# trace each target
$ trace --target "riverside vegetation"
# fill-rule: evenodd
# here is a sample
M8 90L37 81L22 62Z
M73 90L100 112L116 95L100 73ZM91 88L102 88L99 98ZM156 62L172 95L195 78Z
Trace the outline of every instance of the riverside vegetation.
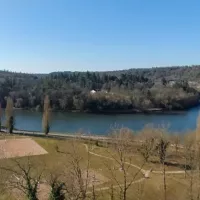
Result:
M44 94L49 95L52 110L95 112L99 113L102 112L117 112L121 113L126 112L140 112L162 110L181 110L193 107L199 104L199 93L198 91L200 71L200 66L183 67L178 67L143 69L135 69L107 72L56 72L48 74L32 74L14 73L3 71L0 72L0 94L2 107L6 107L6 97L10 96L13 99L15 108L21 108L41 110L43 109ZM94 89L96 93L92 95L89 92Z

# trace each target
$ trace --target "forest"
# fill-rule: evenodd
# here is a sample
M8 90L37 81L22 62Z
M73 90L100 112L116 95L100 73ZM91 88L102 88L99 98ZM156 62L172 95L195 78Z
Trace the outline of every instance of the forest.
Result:
M190 84L192 83L198 85L198 80L200 76L200 66L184 66L180 67L170 67L139 69L133 69L117 71L99 72L55 72L48 74L32 74L18 73L6 71L0 71L0 95L2 107L5 107L7 97L11 97L13 99L15 108L31 109L39 111L43 109L44 96L47 95L50 97L51 106L52 110L69 111L96 112L98 113L103 112L143 112L159 110L165 111L176 110L182 110L190 108L199 104L199 93L197 88Z

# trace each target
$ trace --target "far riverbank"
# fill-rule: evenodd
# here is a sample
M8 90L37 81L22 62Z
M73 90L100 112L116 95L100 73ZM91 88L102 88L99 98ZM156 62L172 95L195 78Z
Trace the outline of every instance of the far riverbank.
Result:
M61 110L53 110L52 108L51 112L54 113L58 112L65 113L80 113L93 114L97 114L104 115L104 114L108 115L123 114L183 114L192 108L177 110L169 110L158 108L150 108L152 109L140 110L136 109L126 110L113 110L95 111L91 111L87 110L83 111L79 110L69 110L65 111ZM42 112L42 110L38 110L25 108L14 108L14 110L21 110L35 112ZM194 107L198 107L200 105L198 105Z

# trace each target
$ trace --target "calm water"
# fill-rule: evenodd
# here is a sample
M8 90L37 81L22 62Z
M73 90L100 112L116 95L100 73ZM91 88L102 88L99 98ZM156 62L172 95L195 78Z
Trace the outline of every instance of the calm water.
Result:
M196 122L200 109L200 107L189 110L181 114L154 114L148 115L140 114L106 115L87 114L75 113L66 113L56 112L52 114L52 118L51 131L53 132L72 133L81 130L88 133L97 134L107 134L112 127L127 127L134 130L139 130L143 128L147 124L161 125L162 124L168 125L170 131L183 133L189 130L194 130L196 127ZM15 126L17 129L41 131L42 113L20 110L15 110Z

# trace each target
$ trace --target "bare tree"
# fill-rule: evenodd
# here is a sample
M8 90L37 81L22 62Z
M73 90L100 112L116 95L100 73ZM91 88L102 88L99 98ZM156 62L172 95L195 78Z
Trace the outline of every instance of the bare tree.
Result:
M187 135L186 136L184 140L184 147L185 167L185 178L188 178L189 180L189 184L188 191L189 197L187 197L191 200L199 200L200 198L200 115L197 120L197 127L195 133L190 133Z
M196 146L196 152L197 166L196 166L198 170L200 167L200 148L199 150L200 146L200 113L197 119L197 126L195 136L195 138L196 142L195 140Z
M196 142L199 143L200 141L200 113L197 119L197 123L196 134Z
M110 200L115 200L114 189L113 184L111 184L109 192Z
M158 154L160 162L160 163L164 164L166 158L167 148L168 148L170 143L163 134L158 138L156 147Z
M158 139L156 149L157 149L160 162L162 164L163 168L163 182L164 196L164 200L168 199L167 198L167 190L166 192L167 188L166 181L165 164L165 161L166 157L167 149L170 143L169 142L165 136L164 134L165 130L164 129L160 129L161 133L160 137Z
M7 179L7 183L6 184L7 188L16 189L24 193L29 200L38 200L37 194L38 190L38 186L42 176L43 172L42 170L40 173L36 173L35 168L30 161L29 157L28 156L27 162L24 164L19 161L21 160L13 159L14 167L13 165L9 167L1 167L1 170L8 172L9 176Z
M195 184L197 191L196 197L196 200L200 200L200 145L199 141L196 141L196 147L195 151L196 150L195 155L196 173L195 178L195 182L194 186Z
M146 125L143 130L141 130L137 137L141 144L138 149L139 153L141 154L144 159L145 162L149 162L148 161L150 157L150 156L154 154L154 151L156 146L156 142L157 140L160 136L160 129L154 127L153 125L149 124L150 125Z
M186 173L189 178L189 196L190 200L194 200L194 169L196 164L195 161L195 137L192 135L187 135L189 136L185 137L184 144L185 163L185 176L186 178ZM189 168L190 170L187 174L187 170Z
M197 120L196 136L196 150L195 148L196 154L196 162L197 178L197 183L196 181L197 189L197 200L199 200L200 198L200 113Z
M179 135L173 135L171 138L172 143L174 146L176 155L177 155L179 147L181 140L181 139Z
M137 186L137 200L142 200L143 198L144 192L145 180L144 182L138 183Z
M42 122L43 128L44 133L47 135L49 133L50 129L50 102L48 94L46 97L45 95L44 103L43 118Z
M1 122L2 119L2 111L1 102L0 105L0 133L1 131L2 120Z
M146 163L147 162L148 162L149 159L151 155L152 155L155 148L155 138L153 137L149 137L151 138L145 138L142 142L138 150L144 159Z
M14 122L13 107L13 102L12 98L8 97L7 99L6 110L5 109L6 117L6 126L9 133L12 133L14 128Z
M118 185L120 191L119 198L121 200L126 200L127 198L127 192L129 188L130 188L138 174L141 172L143 165L142 166L138 168L137 172L133 172L131 168L132 155L131 157L130 153L133 152L134 145L132 144L134 143L132 131L131 130L122 128L124 129L115 130L111 136L112 141L111 148L108 152L110 156L114 163L112 165L109 163L105 163L106 166L109 171L111 178L111 179L114 183ZM119 174L119 169L122 173L122 183L121 181L117 175L118 172ZM116 164L119 167L115 168Z
M92 187L92 193L91 200L97 200L97 196L95 190L95 186L93 182Z
M200 114L197 120L197 126L195 134L190 133L188 136L187 134L184 141L185 157L185 177L186 179L186 174L189 179L189 186L188 190L189 194L189 199L192 200L199 200L200 198Z
M57 147L56 148L57 152L61 153L67 156L67 171L65 172L65 176L67 180L65 184L65 193L68 199L71 200L84 200L86 199L88 195L87 195L89 187L90 181L89 166L90 168L90 157L89 152L87 153L86 162L84 166L83 167L83 163L85 159L81 156L80 157L80 152L78 152L78 144L77 140L79 139L75 139L71 141L72 149L71 151L63 151ZM94 196L95 190L92 193L93 198Z

